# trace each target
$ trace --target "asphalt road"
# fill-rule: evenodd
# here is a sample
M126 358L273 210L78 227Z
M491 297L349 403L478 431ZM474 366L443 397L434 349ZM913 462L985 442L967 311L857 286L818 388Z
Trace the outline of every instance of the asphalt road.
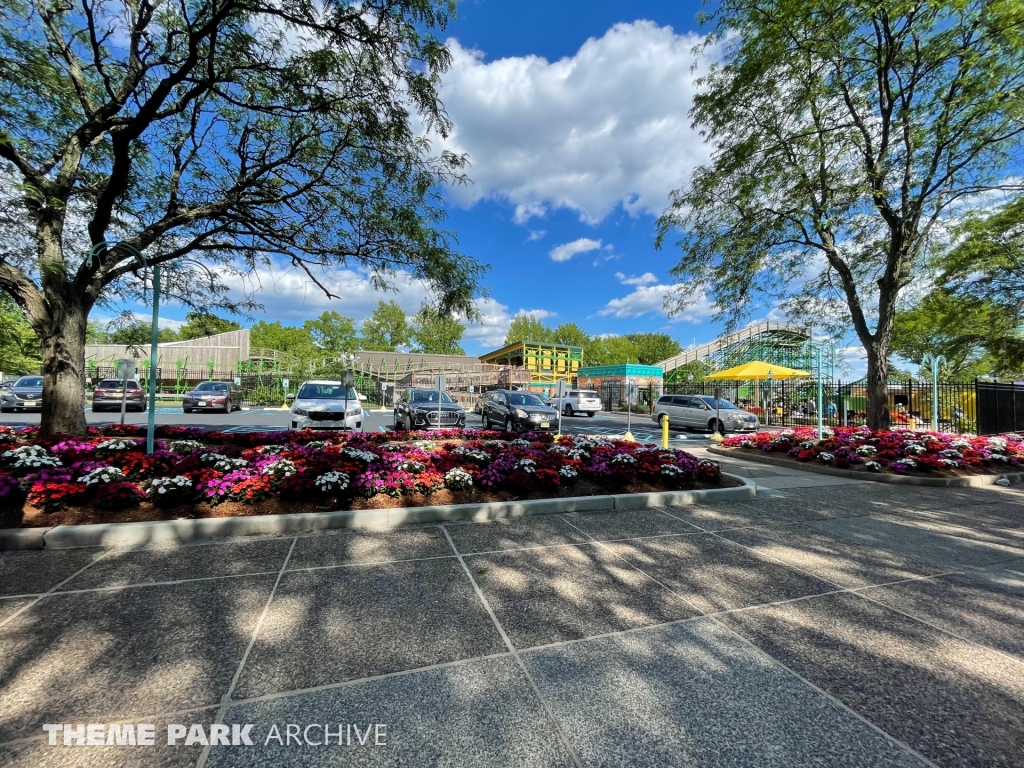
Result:
M254 407L230 414L216 413L183 413L180 407L157 407L156 412L156 423L199 427L232 432L253 432L286 429L288 425L288 410L270 407ZM562 432L566 434L591 434L611 436L623 436L627 427L627 415L600 413L591 418L584 416L562 417ZM648 416L634 414L630 423L631 432L638 441L657 442L661 440L661 431ZM393 425L393 412L389 411L371 410L364 411L363 431L389 430ZM0 424L15 426L39 424L40 413L2 414ZM120 413L113 412L94 413L87 408L86 415L88 424L103 425L120 422ZM680 432L671 431L672 443L695 442L707 442L708 433ZM147 424L148 413L130 412L125 414L125 424ZM469 412L467 422L468 428L482 428L481 418Z

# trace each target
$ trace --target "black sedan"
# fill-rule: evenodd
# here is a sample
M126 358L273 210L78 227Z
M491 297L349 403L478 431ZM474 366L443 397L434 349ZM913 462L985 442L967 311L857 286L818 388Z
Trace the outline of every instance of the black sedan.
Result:
M42 390L43 380L41 376L24 376L15 381L11 387L0 396L0 412L7 413L18 411L42 411Z
M466 425L466 414L464 409L452 400L448 393L427 389L408 389L395 406L394 415L395 429L438 429L461 428Z
M242 392L240 387L232 382L216 381L201 382L195 389L184 394L182 402L183 412L188 413L195 411L219 411L226 413L242 409Z
M484 428L502 428L508 431L518 432L533 431L557 431L558 415L555 409L547 405L537 396L523 391L495 390L483 404L483 417Z

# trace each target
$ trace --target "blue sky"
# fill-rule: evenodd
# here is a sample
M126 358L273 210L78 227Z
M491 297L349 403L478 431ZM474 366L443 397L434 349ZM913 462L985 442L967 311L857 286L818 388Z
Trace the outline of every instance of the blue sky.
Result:
M707 159L707 149L688 124L695 80L707 62L693 69L700 32L694 16L705 6L694 2L538 0L462 0L456 21L445 31L454 62L443 81L442 98L456 128L451 136L434 144L469 154L471 185L446 191L446 207L461 250L492 266L483 280L491 295L478 303L484 320L468 328L463 346L474 355L499 346L513 316L528 311L550 324L574 321L593 334L620 334L638 331L667 331L684 346L711 340L722 331L706 301L672 319L663 311L663 297L672 285L668 271L679 257L675 247L654 250L655 222L671 190L682 185L695 166ZM329 308L363 321L380 299L359 272L343 273L334 287L343 299L326 302L298 273L278 273L260 277L265 289L257 298L266 306L266 318L296 323ZM400 279L397 299L411 315L425 297L421 286ZM773 303L767 296L764 310L753 319L767 317Z

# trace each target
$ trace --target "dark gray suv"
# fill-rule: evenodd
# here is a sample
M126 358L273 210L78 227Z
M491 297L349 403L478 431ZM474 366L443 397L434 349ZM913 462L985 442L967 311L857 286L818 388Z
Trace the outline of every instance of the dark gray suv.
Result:
M16 411L42 411L42 376L22 376L13 385L0 396L0 412L8 413Z
M495 425L508 431L518 432L533 431L556 431L558 426L558 414L555 409L545 404L538 396L528 392L515 390L495 390L484 403L482 417L485 430L491 428Z

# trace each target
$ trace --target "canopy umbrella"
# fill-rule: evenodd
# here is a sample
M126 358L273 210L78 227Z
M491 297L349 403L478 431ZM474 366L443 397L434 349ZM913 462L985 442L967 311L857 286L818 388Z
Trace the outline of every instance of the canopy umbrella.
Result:
M812 376L809 372L759 361L751 361L704 377L710 380L759 380L768 379L779 380Z

